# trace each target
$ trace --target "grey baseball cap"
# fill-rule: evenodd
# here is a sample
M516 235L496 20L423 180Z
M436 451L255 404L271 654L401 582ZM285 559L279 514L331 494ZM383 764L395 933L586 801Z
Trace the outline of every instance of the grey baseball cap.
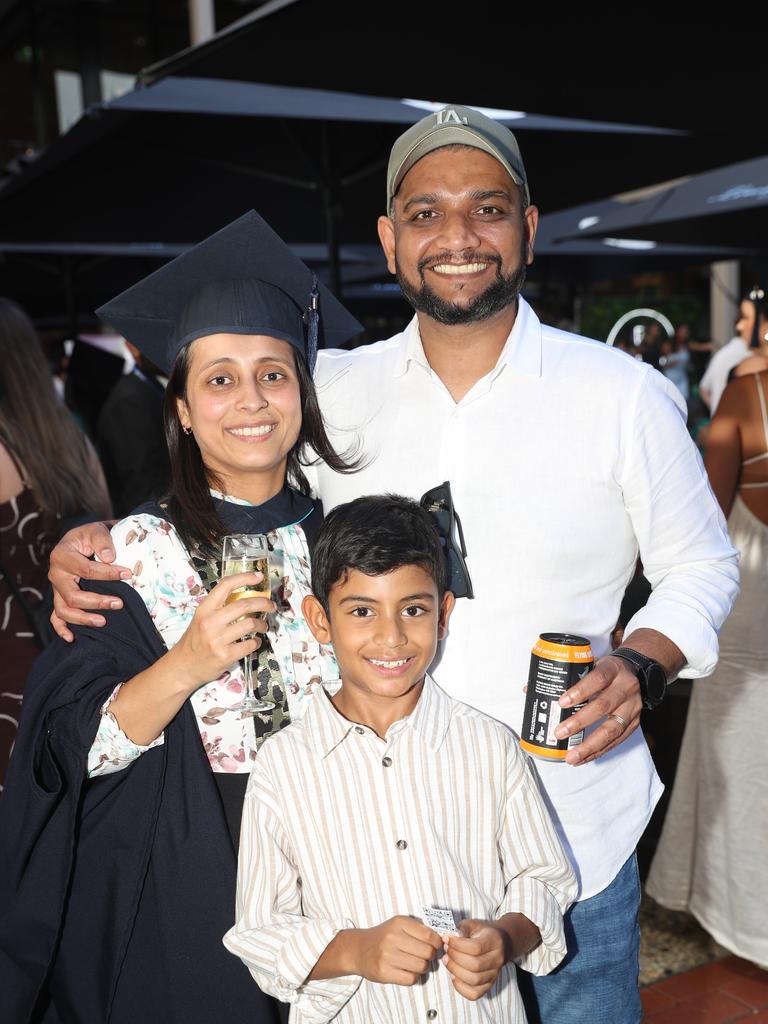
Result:
M387 211L391 209L392 200L406 174L416 162L436 149L455 144L477 148L488 153L500 162L523 191L524 206L530 205L530 196L525 169L516 138L506 126L469 107L452 105L430 114L412 126L397 139L390 154L387 176Z

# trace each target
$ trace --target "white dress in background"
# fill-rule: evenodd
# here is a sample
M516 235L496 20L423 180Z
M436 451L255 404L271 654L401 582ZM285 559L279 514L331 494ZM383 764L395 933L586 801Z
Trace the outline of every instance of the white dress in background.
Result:
M722 946L768 969L768 891L765 886L765 871L768 864L768 772L765 731L768 684L768 527L751 512L737 494L728 522L732 543L740 551L741 591L732 613L721 630L719 664L711 677L695 680L674 787L659 845L645 889L656 901L671 909L689 911ZM768 423L760 377L754 375L761 401L768 450Z

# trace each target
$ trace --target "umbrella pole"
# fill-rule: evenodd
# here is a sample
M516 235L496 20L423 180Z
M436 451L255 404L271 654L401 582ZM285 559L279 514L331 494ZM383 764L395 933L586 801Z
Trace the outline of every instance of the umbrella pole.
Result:
M330 275L330 287L333 293L341 300L342 296L342 285L340 263L339 242L337 228L336 199L331 168L330 146L327 125L323 124L322 129L322 163L323 181L322 192Z
M342 286L340 269L339 246L333 207L333 197L329 188L323 187L323 200L326 228L326 239L328 251L330 280L330 287L335 296L341 300Z
M78 319L77 306L75 298L74 277L74 270L72 257L66 256L64 262L63 273L68 330L72 340L77 342L78 332Z
M47 146L47 131L40 59L38 48L37 20L34 0L30 0L27 9L27 26L29 35L31 55L31 68L33 109L34 113L36 149L41 150Z

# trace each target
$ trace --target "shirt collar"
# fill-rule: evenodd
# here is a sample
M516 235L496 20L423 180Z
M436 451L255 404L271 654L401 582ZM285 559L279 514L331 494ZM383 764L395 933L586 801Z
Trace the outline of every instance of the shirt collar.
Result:
M310 742L317 756L322 760L336 748L347 736L356 725L348 721L336 711L331 701L331 694L322 689L317 689L314 694L304 717L304 725Z
M429 746L437 753L442 744L449 725L451 713L450 700L427 674L418 704L409 717L393 724L389 731L411 728ZM322 690L317 690L303 719L308 738L318 758L322 760L335 750L353 731L362 727L345 719L333 706L329 694Z
M420 699L416 707L407 720L407 726L413 729L436 753L439 749L445 738L450 723L451 711L451 701L430 676L426 675Z
M399 359L395 371L395 376L401 376L406 373L411 362L421 366L430 371L429 365L424 352L417 319L415 314L403 333L403 343L400 347Z
M542 377L542 330L540 321L531 307L521 295L518 300L518 310L514 326L500 355L496 369L498 370L504 365L509 365L512 369L532 377Z
M518 300L518 310L513 328L499 357L493 376L497 375L505 365L509 365L512 369L532 377L540 377L542 373L542 338L541 323L531 307L521 295ZM395 376L401 376L406 373L412 362L430 370L421 340L417 318L415 314L403 333L403 342L400 349L400 358L395 370Z

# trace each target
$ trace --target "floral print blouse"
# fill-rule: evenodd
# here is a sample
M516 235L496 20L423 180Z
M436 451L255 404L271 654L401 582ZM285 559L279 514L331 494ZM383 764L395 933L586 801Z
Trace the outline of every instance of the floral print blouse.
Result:
M301 614L301 601L311 592L309 556L305 534L299 522L267 532L273 598L279 610L269 616L271 653L282 680L285 698L283 706L259 716L260 723L232 708L243 699L244 681L240 664L236 662L217 678L200 687L190 698L212 772L248 773L262 739L304 713L308 697L316 687L338 681L338 670L332 652L314 639ZM127 582L140 595L168 650L173 647L189 625L196 609L219 574L216 566L192 557L169 522L157 516L140 512L124 519L111 529L117 563L132 567L133 577ZM88 758L88 776L94 777L126 769L140 754L164 742L163 734L147 746L136 745L122 731L108 707L120 689L118 685L103 707L100 724ZM250 503L213 492L214 497L242 506Z

